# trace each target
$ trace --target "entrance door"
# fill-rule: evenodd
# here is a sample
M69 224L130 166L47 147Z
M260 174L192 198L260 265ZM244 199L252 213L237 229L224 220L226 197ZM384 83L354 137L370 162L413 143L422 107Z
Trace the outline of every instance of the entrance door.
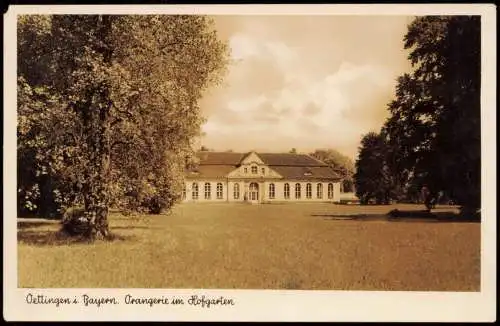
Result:
M258 201L259 199L259 187L257 183L253 182L249 184L249 200L252 201Z

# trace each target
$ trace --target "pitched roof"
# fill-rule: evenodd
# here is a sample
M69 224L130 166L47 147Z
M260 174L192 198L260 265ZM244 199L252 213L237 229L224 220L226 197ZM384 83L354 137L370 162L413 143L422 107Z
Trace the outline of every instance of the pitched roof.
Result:
M186 174L186 178L190 179L194 179L202 177L206 178L215 179L223 178L233 170L234 170L235 166L231 165L222 165L200 165L196 168L191 170Z
M234 166L238 165L246 154L246 153L222 152L201 151L196 153L197 157L200 159L200 165L230 165Z
M304 154L282 153L256 153L267 165L278 166L328 166L328 165L308 155Z
M306 154L280 153L256 153L263 161L266 165L283 166L328 166L328 165ZM222 152L201 151L197 152L197 156L200 160L200 165L237 165L250 153Z
M286 179L301 180L337 180L341 179L340 177L334 170L327 166L306 167L296 166L272 166L273 170L274 170Z
M262 160L266 164L286 179L303 180L317 180L326 179L331 180L340 178L337 172L330 167L325 163L305 154L283 153L256 153ZM249 153L221 152L201 151L196 154L200 161L198 167L187 172L186 177L190 179L203 178L223 178L230 172L236 168Z

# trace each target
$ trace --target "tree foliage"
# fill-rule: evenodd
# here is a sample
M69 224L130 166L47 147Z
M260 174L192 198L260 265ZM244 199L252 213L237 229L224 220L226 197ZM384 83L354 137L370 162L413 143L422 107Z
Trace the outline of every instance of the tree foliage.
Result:
M160 16L156 15L138 16L65 15L45 16L30 15L20 17L18 25L18 109L19 125L18 130L19 208L34 210L40 214L53 213L58 208L60 212L76 204L82 204L94 233L107 235L107 208L114 206L128 210L148 209L155 212L171 207L180 197L183 168L192 156L192 139L200 134L201 118L198 103L205 89L220 79L227 60L227 47L218 38L209 17L192 15Z
M203 145L202 145L199 150L202 151L213 151L213 150Z
M359 150L359 155L355 165L356 171L354 175L356 194L362 204L366 204L373 200L378 204L387 204L396 197L393 177L386 160L388 153L388 146L382 134L371 132L363 136Z
M391 149L388 156L388 162L397 177L399 184L405 184L415 191L425 183L433 192L444 191L459 204L467 207L476 208L480 207L480 50L480 16L426 16L416 18L410 25L404 39L404 48L410 50L409 58L414 68L414 72L399 77L396 92L396 98L389 106L390 115L382 130Z
M348 192L353 191L354 182L353 177L355 169L354 163L351 158L345 155L334 149L318 149L309 155L329 165L333 169L339 173L343 180L343 191Z

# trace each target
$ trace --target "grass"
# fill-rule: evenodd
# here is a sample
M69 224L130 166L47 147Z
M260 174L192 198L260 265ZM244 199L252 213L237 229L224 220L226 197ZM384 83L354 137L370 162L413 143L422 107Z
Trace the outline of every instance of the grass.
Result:
M21 222L18 228L18 257L19 287L140 288L212 288L235 289L315 289L362 290L480 291L480 223L466 223L427 219L409 218L388 219L386 215L391 209L408 210L422 210L421 206L402 205L370 206L319 204L250 205L240 204L183 204L176 207L171 215L147 216L137 219L114 214L110 216L111 231L117 236L114 241L89 244L71 240L58 234L59 225L54 221Z

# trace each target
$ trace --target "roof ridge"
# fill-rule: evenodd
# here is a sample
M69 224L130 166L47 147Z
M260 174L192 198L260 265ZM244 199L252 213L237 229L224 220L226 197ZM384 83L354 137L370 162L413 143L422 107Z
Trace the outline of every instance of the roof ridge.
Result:
M247 155L253 152L257 154L269 154L288 155L303 155L311 157L308 153L295 153L272 151L267 152L259 151L253 151L255 150L249 151L243 151L239 152L231 151L225 151L207 150L203 150L205 151L198 150L197 153L221 153L238 154L242 154Z
M221 153L238 154L244 154L248 152L239 152L229 151L225 151L205 150L201 151L203 150L199 150L195 152L198 153Z
M250 151L248 152L242 153L243 156L241 158L238 163L238 165L242 163L241 162L245 160L251 153L256 153L258 156L258 153L254 151Z
M325 166L329 166L328 164L316 158L309 154L303 154L306 155L310 158L320 163Z
M211 151L198 151L197 154L201 161L200 163L204 165L229 165L236 166L241 165L243 161L253 154L260 158L266 165L273 166L319 166L317 167L325 166L329 166L328 164L306 153L290 153L268 152L258 152L253 150L246 152Z

